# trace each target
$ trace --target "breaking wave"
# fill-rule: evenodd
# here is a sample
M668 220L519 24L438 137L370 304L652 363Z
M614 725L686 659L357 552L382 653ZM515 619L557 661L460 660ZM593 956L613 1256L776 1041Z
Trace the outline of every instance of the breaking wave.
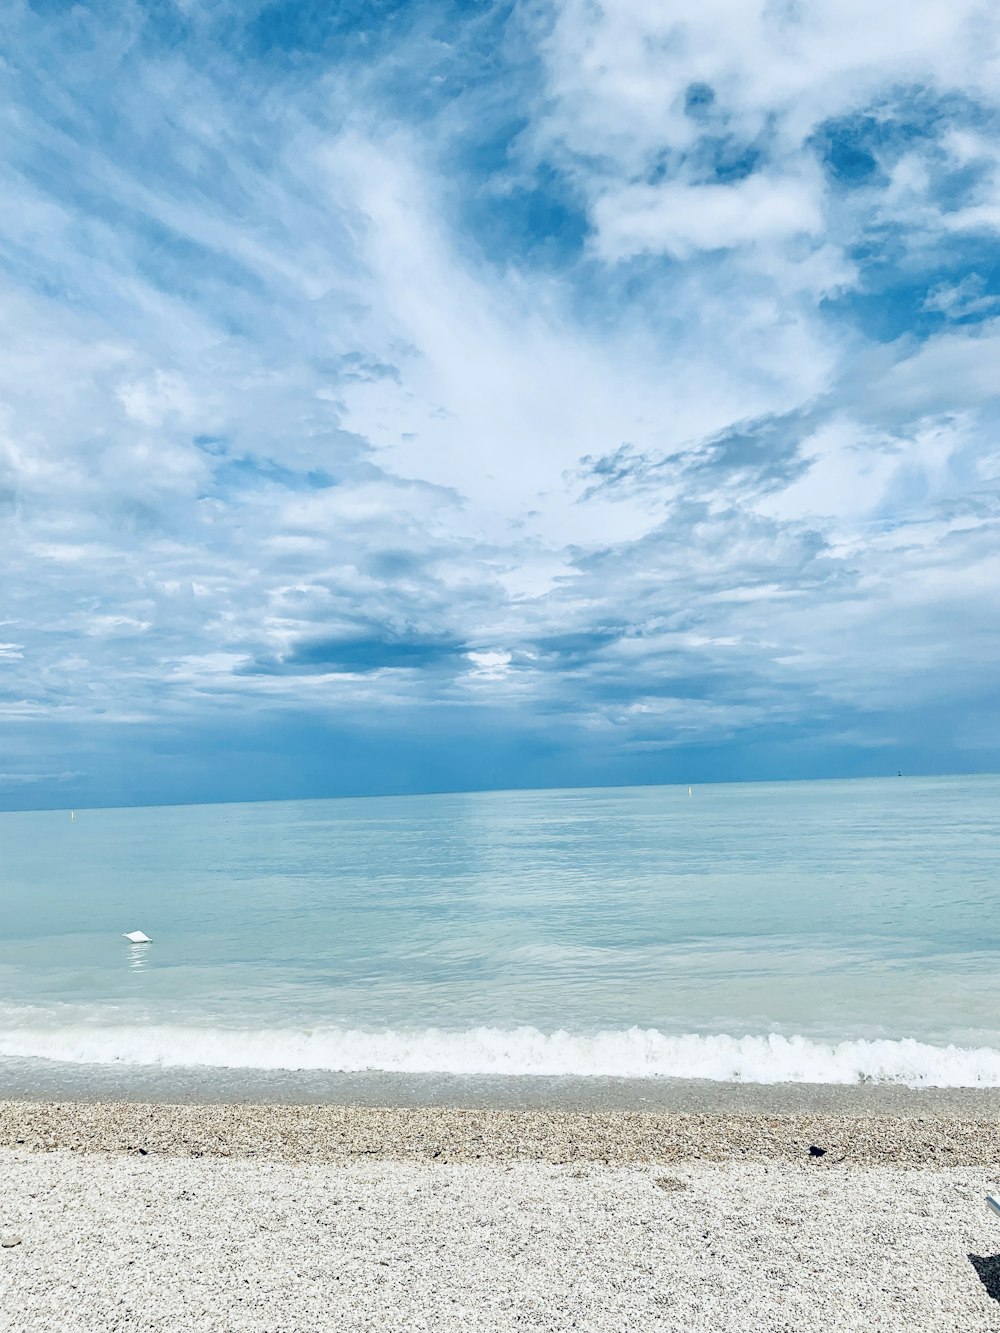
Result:
M765 1084L790 1083L854 1084L860 1082L894 1083L914 1087L1000 1087L1000 1049L932 1045L908 1039L822 1041L800 1036L667 1035L654 1029L605 1030L589 1035L559 1031L545 1033L533 1027L367 1031L348 1027L255 1030L174 1025L79 1026L21 1026L0 1028L0 1056L83 1064L268 1070L513 1076L518 1075L641 1078L678 1078Z

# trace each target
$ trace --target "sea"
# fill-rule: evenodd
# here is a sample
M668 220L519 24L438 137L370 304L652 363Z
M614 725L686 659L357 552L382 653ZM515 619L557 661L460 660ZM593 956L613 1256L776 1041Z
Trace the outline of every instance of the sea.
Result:
M0 814L0 1094L394 1101L558 1098L558 1089L626 1089L630 1104L655 1103L665 1089L775 1087L1000 1088L1000 776L965 776L504 792ZM130 931L144 931L151 943L131 944Z

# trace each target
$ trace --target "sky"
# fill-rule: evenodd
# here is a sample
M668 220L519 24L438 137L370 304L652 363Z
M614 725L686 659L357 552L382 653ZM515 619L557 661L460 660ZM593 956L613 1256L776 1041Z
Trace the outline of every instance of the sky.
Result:
M986 771L1000 769L1000 22L991 3L930 0L703 0L696 8L626 0L533 0L526 4L187 0L71 4L6 0L0 29L0 809L519 787Z

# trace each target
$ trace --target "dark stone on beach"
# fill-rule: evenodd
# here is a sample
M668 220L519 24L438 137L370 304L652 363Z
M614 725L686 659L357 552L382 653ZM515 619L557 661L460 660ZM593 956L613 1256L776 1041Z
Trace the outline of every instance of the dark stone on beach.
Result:
M824 1156L826 1152L825 1149L816 1145L810 1145L809 1150L809 1155L816 1158Z

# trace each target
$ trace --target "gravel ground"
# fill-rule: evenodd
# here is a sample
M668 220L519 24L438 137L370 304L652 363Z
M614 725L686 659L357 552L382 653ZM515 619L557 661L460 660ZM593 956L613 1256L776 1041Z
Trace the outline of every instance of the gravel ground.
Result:
M305 1333L310 1330L489 1330L628 1330L802 1333L837 1330L976 1333L1000 1329L1000 1257L1000 1222L982 1204L992 1174L979 1168L892 1167L831 1162L678 1162L673 1166L369 1160L300 1163L9 1148L0 1150L0 1233L20 1242L0 1249L0 1329L59 1333L150 1330Z
M293 1162L341 1162L375 1157L417 1161L472 1162L497 1161L600 1162L613 1165L693 1160L803 1162L813 1144L852 1164L978 1166L1000 1170L1000 1134L997 1120L956 1116L775 1115L462 1109L346 1106L170 1105L70 1102L60 1104L0 1101L0 1147L125 1152L141 1155L239 1158Z

